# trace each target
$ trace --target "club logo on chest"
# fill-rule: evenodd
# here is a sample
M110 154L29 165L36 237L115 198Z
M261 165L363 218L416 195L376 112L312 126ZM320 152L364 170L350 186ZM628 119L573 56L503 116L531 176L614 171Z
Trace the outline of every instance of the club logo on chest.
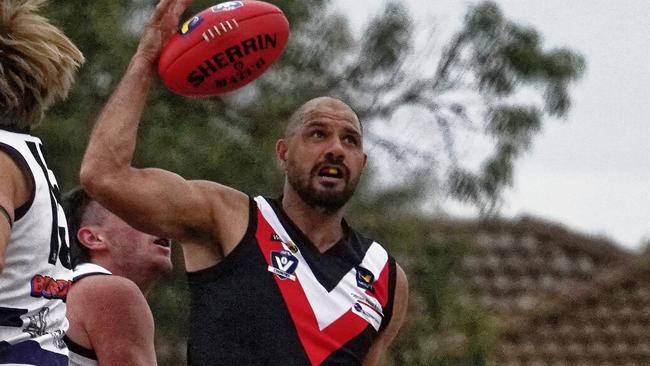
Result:
M271 258L270 256L271 265L268 266L268 271L276 275L279 279L284 280L289 279L295 282L295 277L294 273L297 268L299 260L290 252L286 250L280 251L271 251Z

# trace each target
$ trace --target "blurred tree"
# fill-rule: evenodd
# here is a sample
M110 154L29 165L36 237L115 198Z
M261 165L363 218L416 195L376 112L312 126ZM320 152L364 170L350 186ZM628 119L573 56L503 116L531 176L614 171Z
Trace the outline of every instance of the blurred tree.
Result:
M540 131L544 115L565 116L570 106L569 85L581 75L584 65L583 58L567 48L544 51L539 33L505 19L496 4L489 2L480 3L468 11L463 27L454 34L437 59L418 60L417 73L405 67L414 53L412 22L403 4L389 3L382 15L370 21L360 40L355 40L349 30L346 18L326 7L328 0L303 2L273 1L286 12L292 26L292 34L288 48L280 62L255 84L223 98L189 99L176 97L163 88L155 88L145 116L138 158L141 163L169 168L185 176L215 179L251 192L267 192L278 188L280 178L271 156L274 139L280 135L283 123L295 107L312 96L335 95L349 101L366 125L369 143L397 158L400 175L426 178L412 195L441 195L447 193L460 200L474 204L485 212L490 212L496 207L503 189L512 183L514 160L529 148L536 133ZM49 8L50 12L81 47L89 60L68 103L60 105L49 117L54 123L45 124L40 133L56 142L57 150L52 152L65 187L76 180L75 172L92 122L122 72L134 49L141 24L155 2L151 0L120 0L88 4L82 0L72 0ZM458 136L481 135L490 146L482 165L472 168L462 152L477 146L463 146ZM410 125L423 126L421 144L440 144L445 154L436 154L409 141L404 143L396 137ZM395 117L403 109L416 109L420 112L417 120ZM383 121L391 121L390 138L372 128ZM213 4L197 0L188 14ZM527 104L518 103L515 96L526 93ZM256 166L239 172L239 166ZM218 142L212 136L224 136Z
M411 19L403 2L389 3L383 13L370 21L359 40L354 38L345 16L332 10L327 0L290 1L273 0L286 14L293 29L289 44L279 63L254 84L222 98L198 99L179 98L160 86L153 89L141 128L136 160L139 166L155 166L171 170L191 179L199 178L217 181L251 194L278 194L282 178L273 160L273 146L292 110L310 98L323 95L337 96L349 102L364 122L367 140L375 155L392 158L405 185L384 190L373 184L379 173L370 172L351 216L358 215L360 224L390 243L412 277L414 310L407 336L401 337L390 359L395 364L484 365L489 348L482 331L489 328L479 313L456 302L463 286L450 283L452 271L462 253L463 243L453 240L441 247L441 240L431 238L416 217L400 222L380 221L386 212L410 211L430 195L447 195L475 205L484 212L493 212L503 191L512 181L514 159L528 149L545 116L565 116L570 105L568 86L580 76L584 63L581 57L568 49L543 50L539 33L506 20L495 3L483 2L469 9L462 28L452 36L437 58L417 59L416 73L407 66L421 50L415 45ZM58 105L37 132L46 142L48 156L64 190L76 185L78 168L92 124L134 52L140 30L156 0L121 0L103 1L69 0L50 4L47 12L83 50L88 60L67 103ZM158 346L161 364L175 365L183 363L186 301L182 264L171 275L151 300L157 318ZM484 161L475 168L464 159L463 150L473 149L458 138L470 134L485 138L489 147ZM441 340L446 332L462 335L465 345L455 355L427 347ZM420 141L402 141L399 135L411 125L421 126ZM519 104L515 99L522 92L538 97L539 103ZM215 4L207 0L196 0L187 15ZM417 120L400 118L403 110L417 110ZM430 146L435 145L447 154L432 154ZM377 128L389 121L391 129Z
M440 229L432 221L408 214L386 216L367 214L377 207L376 203L368 202L366 207L360 207L353 224L363 231L370 232L382 243L388 243L391 252L397 253L397 260L408 272L410 289L409 314L405 325L392 346L385 360L385 365L432 366L486 366L492 364L492 351L498 339L498 330L491 317L480 309L470 297L468 280L462 269L463 258L471 251L475 233ZM384 197L383 202L390 201L390 197Z

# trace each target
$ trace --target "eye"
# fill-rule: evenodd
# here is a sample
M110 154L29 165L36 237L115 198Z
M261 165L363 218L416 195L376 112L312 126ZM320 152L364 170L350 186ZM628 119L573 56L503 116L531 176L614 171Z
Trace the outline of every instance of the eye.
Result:
M325 137L325 133L321 130L313 130L310 135L312 137L319 139Z
M345 143L355 146L358 146L358 140L355 136L351 135L347 135L343 139Z

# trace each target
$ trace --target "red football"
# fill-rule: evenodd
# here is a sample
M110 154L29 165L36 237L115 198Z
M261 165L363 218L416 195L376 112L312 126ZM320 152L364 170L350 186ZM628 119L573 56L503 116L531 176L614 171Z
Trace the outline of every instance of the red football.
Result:
M178 33L173 36L165 47L159 59L158 71L163 82L170 90L185 96L212 96L222 94L243 86L260 76L279 58L286 44L289 34L289 24L282 11L274 5L260 1L248 0L244 1L229 1L208 8L191 18L182 25Z

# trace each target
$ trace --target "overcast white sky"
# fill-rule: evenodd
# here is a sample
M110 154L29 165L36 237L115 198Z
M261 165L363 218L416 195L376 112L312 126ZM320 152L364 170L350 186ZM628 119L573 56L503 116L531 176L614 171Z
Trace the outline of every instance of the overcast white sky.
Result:
M562 224L578 232L607 236L627 248L636 248L643 239L650 240L650 91L650 0L496 0L507 18L535 27L543 35L544 47L568 47L579 51L587 60L586 75L572 90L573 108L565 121L546 121L543 133L535 140L533 149L516 164L515 187L508 192L502 213L509 217L527 214ZM444 41L444 33L458 29L468 6L478 1L402 0L414 10L412 14L423 30L435 24L439 41ZM368 16L383 9L384 0L336 0L337 6L347 10L355 24L362 24Z

